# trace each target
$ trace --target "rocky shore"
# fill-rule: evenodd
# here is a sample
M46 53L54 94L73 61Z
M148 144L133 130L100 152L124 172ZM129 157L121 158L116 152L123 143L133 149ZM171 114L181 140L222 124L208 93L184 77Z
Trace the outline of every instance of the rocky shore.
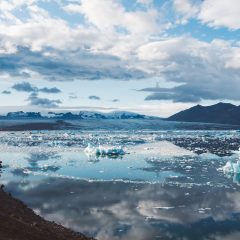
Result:
M22 202L14 198L9 194L4 191L2 186L0 190L0 240L63 240L93 240L92 238L88 238L81 234L75 232L53 222L47 221L42 218L34 213L34 211L29 208Z

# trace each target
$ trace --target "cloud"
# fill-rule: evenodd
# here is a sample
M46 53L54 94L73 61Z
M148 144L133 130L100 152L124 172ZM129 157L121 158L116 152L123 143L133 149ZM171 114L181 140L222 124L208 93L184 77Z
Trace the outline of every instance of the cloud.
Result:
M240 1L236 0L206 0L202 2L201 8L198 17L203 23L207 24L211 27L219 28L220 27L224 27L228 28L232 30L236 30L240 29L240 22L239 18L240 14Z
M178 17L177 22L181 23L182 24L186 24L191 17L195 17L199 10L198 8L199 6L193 4L191 0L173 0L173 7L179 16L176 17Z
M167 92L159 93L154 93L150 95L145 98L146 101L157 100L173 100L173 102L200 102L201 100L202 99L192 94L188 94L184 93L183 94L176 92L172 91L174 92L165 93Z
M34 93L30 94L30 95L27 100L28 101L30 105L35 106L39 106L45 108L56 108L62 103L59 99L55 100L50 99L46 98L42 98L38 97L38 94L37 93Z
M2 67L0 71L1 74L7 73L14 77L18 76L22 77L22 69L28 69L33 72L39 74L44 79L51 81L64 81L81 80L85 79L90 80L94 80L106 78L119 79L124 80L134 78L144 78L147 74L140 70L126 65L128 64L117 57L104 54L93 54L82 51L78 51L71 53L68 51L60 52L53 49L47 49L56 55L54 57L45 55L44 52L33 52L27 48L19 48L17 53L7 54L0 54L0 59ZM69 61L64 60L69 57Z
M29 92L38 93L36 92L50 93L54 94L62 92L61 91L61 90L55 87L51 88L43 87L45 88L38 88L34 86L28 82L24 82L20 83L17 83L12 86L12 90L13 89L17 91L24 92Z
M69 95L69 99L77 99L78 98L74 93L70 93Z
M187 23L190 18L194 18L198 20L203 24L207 24L209 27L218 28L223 27L227 28L231 30L236 30L240 29L240 23L239 19L240 11L240 2L237 0L203 0L205 1L199 0L194 1L190 0L173 0L173 6L176 13L179 18L179 23Z
M127 32L131 34L144 34L155 33L160 30L157 24L157 11L154 9L148 9L144 11L143 10L127 11L118 1L110 0L105 1L91 0L83 0L78 4L70 4L64 7L65 11L72 13L78 13L83 15L88 22L103 31L114 32L117 28L121 28ZM141 0L141 3L148 3L151 1Z
M233 0L204 0L174 0L167 4L172 15L169 19L165 17L164 8L157 6L153 0L136 0L131 7L123 1L108 0L104 1L94 0L68 1L54 1L56 11L51 11L35 0L21 1L10 1L2 0L0 4L0 74L8 76L13 79L25 79L29 81L36 77L41 80L56 81L95 80L113 79L118 80L143 79L153 76L182 86L174 87L157 92L151 91L145 100L172 100L176 102L194 102L204 100L214 100L218 99L239 100L240 80L240 46L238 41L225 41L217 39L208 42L194 38L189 35L180 35L174 23L185 24L193 19L197 20L193 24L201 23L214 28L226 27L231 30L239 30L239 0ZM19 91L30 92L57 93L61 91L56 88L38 88L25 82L25 86L15 86ZM168 32L166 25L172 25L172 32ZM209 29L211 33L214 37L214 30ZM20 12L25 14L16 14Z
M112 102L118 102L120 100L118 99L113 99Z
M119 2L109 0L105 1L88 0L78 3L66 4L69 2L56 3L56 7L62 7L68 14L77 13L85 20L74 26L63 18L52 16L50 12L40 7L37 1L29 1L18 4L8 3L8 1L4 1L4 6L0 11L13 15L16 7L23 12L26 18L21 18L9 21L6 17L0 24L0 59L3 65L0 72L12 74L10 76L17 76L21 75L24 68L39 73L43 79L61 81L65 81L79 79L101 79L106 78L125 79L145 77L145 73L136 68L127 61L123 60L122 57L128 55L140 42L147 41L143 38L136 38L135 34L148 35L154 34L161 29L157 24L157 11L153 9L127 11Z
M173 102L183 102L181 103L190 102L200 102L202 98L203 99L206 98L210 98L211 94L211 92L206 89L205 90L199 89L196 90L195 87L190 87L186 85L181 85L181 86L170 88L148 88L142 89L139 91L149 92L153 92L153 93L145 98L146 101L157 100L173 100Z
M38 90L38 89L29 83L27 82L21 82L23 83L18 83L13 85L12 88L13 89L17 91L24 92L37 92Z
M175 83L177 86L170 88L152 88L142 89L142 91L149 92L153 93L145 99L147 100L172 100L175 102L197 102L203 100L216 100L221 99L240 100L239 94L240 88L240 68L237 59L239 59L238 53L239 48L236 42L230 42L216 39L208 43L186 36L183 37L171 38L147 44L139 48L138 53L139 59L146 62L146 66L154 73L162 77L165 81Z
M89 99L92 100L101 100L101 98L97 96L93 95L89 96Z
M7 95L11 94L11 91L5 90L1 92L3 93L1 94L6 94Z
M59 93L61 92L61 90L55 87L51 88L43 87L45 88L42 88L38 89L38 92L49 93L56 93L54 94Z
M140 4L149 5L153 3L153 0L136 0L136 2Z

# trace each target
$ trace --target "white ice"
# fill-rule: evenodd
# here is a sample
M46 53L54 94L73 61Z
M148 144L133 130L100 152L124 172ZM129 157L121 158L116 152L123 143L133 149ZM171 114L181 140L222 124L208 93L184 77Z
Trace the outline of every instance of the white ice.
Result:
M234 151L234 153L238 154L238 158L239 158L236 163L231 162L233 161L229 161L219 170L222 170L225 174L230 173L240 173L240 147L238 151Z
M153 155L170 157L177 156L186 156L186 155L190 156L194 156L195 154L190 151L183 148L177 146L170 142L166 141L157 141L159 142L155 142L142 144L131 146L127 150L131 153L136 153L140 154L149 155L153 156Z
M121 146L103 146L99 145L98 147L93 147L89 142L88 145L84 150L85 153L89 155L106 156L117 156L126 154L126 153Z
M240 173L240 160L239 160L235 163L231 162L233 161L228 161L225 166L222 167L222 171L226 174L227 173Z

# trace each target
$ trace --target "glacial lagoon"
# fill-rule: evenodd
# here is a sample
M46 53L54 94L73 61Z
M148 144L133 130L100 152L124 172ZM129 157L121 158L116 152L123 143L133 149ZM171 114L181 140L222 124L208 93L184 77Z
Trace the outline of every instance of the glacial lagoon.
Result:
M175 130L170 131L58 131L6 132L0 133L0 160L4 163L1 172L0 181L11 194L25 203L37 213L45 218L100 240L123 240L136 239L140 240L169 239L240 239L240 173L224 173L221 169L229 161L235 162L239 159L240 131L189 131ZM126 152L124 156L102 157L85 154L84 149L88 143L94 145L122 146Z

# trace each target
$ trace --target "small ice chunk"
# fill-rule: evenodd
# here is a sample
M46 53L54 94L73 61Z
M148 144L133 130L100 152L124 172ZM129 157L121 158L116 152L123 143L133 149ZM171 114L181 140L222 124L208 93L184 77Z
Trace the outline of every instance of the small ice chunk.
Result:
M90 155L93 155L95 152L95 148L90 145L92 144L88 143L88 145L84 150L84 152Z
M161 209L168 210L173 209L176 207L172 206L158 206L154 207L151 208L155 209Z
M232 161L228 161L225 166L224 165L221 169L225 174L228 173L240 173L240 160L238 160L237 163L233 163Z
M115 146L111 147L107 146L103 146L99 145L98 147L92 147L89 143L88 145L85 149L84 152L90 155L105 156L117 156L127 154L121 146Z

